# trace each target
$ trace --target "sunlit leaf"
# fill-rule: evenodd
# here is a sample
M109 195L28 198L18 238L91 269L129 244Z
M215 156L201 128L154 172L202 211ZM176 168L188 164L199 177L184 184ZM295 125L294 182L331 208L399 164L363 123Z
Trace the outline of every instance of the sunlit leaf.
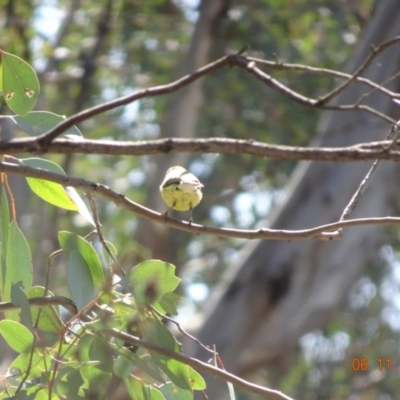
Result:
M73 200L68 194L66 190L62 185L42 179L33 178L27 177L27 182L34 193L44 200L51 204L64 209L78 211L79 209L75 202ZM31 167L45 170L65 175L65 172L56 164L47 160L38 158L20 159L23 164Z
M181 280L175 276L175 267L171 264L157 260L148 260L136 265L129 273L129 280L132 286L134 295L136 300L139 304L151 304L160 300L165 294L175 290Z
M153 352L150 352L151 355L156 364L169 379L178 386L183 389L188 390L192 390L192 388L188 366L184 364L173 359L168 358L160 355Z
M11 348L19 353L24 353L32 351L32 346L34 342L34 337L32 333L23 325L16 321L6 320L2 320L0 323L0 333Z
M130 376L126 378L125 377L124 382L127 390L132 400L165 400L169 398L164 397L162 393L157 389L153 387L144 384L136 378Z
M159 302L154 304L158 311L172 315L178 315L178 311L177 308L181 299L181 297L177 294L173 292L168 292L170 293L167 293L161 298Z
M193 400L193 392L181 388L176 385L172 382L169 382L159 387L159 389L167 400Z

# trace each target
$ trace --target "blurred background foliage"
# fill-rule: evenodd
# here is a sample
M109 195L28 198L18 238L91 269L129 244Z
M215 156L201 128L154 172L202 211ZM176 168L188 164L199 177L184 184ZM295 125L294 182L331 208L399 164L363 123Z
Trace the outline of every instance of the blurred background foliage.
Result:
M198 14L196 1L182 0L85 0L18 0L0 0L0 48L23 58L34 66L41 81L41 93L37 108L68 116L86 108L149 86L165 84L178 77L177 70L188 48ZM323 330L305 335L298 345L301 350L288 375L279 380L281 390L298 399L388 399L400 397L396 376L399 372L399 290L397 232L388 232L386 245L369 267L367 275L359 281L347 300L345 310ZM256 57L343 70L365 26L373 15L374 0L347 1L343 0L249 0L245 2L232 0L221 23L216 29L210 61L248 45L247 54ZM305 146L316 134L319 111L294 104L237 68L219 70L204 79L203 100L197 131L197 137L226 137ZM282 199L282 190L295 164L240 155L191 155L188 166L205 185L203 202L194 212L195 221L203 224L251 229L267 218L272 206ZM188 320L199 310L226 268L234 262L244 241L211 237L196 237L170 229L167 241L174 259L167 259L179 267L185 284L183 288L182 320ZM150 157L74 156L45 155L63 166L68 173L102 183L144 205L147 201L146 173ZM86 121L80 127L85 137L90 139L143 140L163 137L160 124L168 110L169 96L145 99ZM56 232L61 228L85 235L89 230L77 215L55 209L32 196L20 185L16 194L28 200L25 208L17 210L20 223L32 246L38 283L42 283L46 257L58 247ZM119 249L120 259L127 269L139 261L152 257L151 250L143 246L137 217L104 201L97 200L105 237ZM334 81L326 76L274 71L273 75L294 89L310 97L317 97L333 87ZM361 353L370 360L368 372L352 370L352 358ZM377 358L391 359L392 372L378 370ZM16 128L3 125L2 134L20 135ZM278 372L260 372L260 383ZM1 113L10 113L2 102ZM53 285L62 279L61 270Z

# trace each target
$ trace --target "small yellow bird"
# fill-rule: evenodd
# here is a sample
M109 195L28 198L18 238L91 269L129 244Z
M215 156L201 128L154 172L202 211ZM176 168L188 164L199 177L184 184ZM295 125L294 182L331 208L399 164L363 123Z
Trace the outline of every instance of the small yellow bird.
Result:
M189 223L192 223L192 209L198 205L202 198L201 188L205 186L203 185L196 176L189 172L184 168L179 166L175 166L168 169L164 179L160 187L161 196L170 209L173 209L179 211L190 211ZM164 214L167 215L168 211Z

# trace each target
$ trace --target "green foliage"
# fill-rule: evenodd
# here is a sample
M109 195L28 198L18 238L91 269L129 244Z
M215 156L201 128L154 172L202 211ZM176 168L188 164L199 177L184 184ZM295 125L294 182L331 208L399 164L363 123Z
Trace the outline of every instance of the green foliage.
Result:
M9 346L15 351L19 353L29 353L31 350L34 343L34 337L32 333L24 326L16 321L8 320L2 320L0 323L0 332L3 337L6 341Z
M93 225L95 224L84 202L77 192L73 187L68 187L64 188L62 185L43 179L27 177L26 180L32 191L41 198L47 202L58 207L68 210L78 211L87 221ZM19 159L23 164L31 167L57 173L65 176L64 170L58 165L48 160L37 158L30 158L28 159Z
M29 246L22 232L14 220L9 225L6 229L6 234L2 236L7 236L7 242L2 242L2 253L4 257L4 261L2 271L1 270L3 284L1 294L2 301L13 301L13 295L15 286L17 286L24 290L29 289L32 283L33 275L31 255ZM5 313L8 318L19 320L19 312L15 310L10 310Z
M2 88L5 100L9 108L13 110L16 114L24 115L28 114L33 107L39 94L39 82L35 72L30 65L18 57L0 50L1 61L2 65L1 77L2 83Z
M6 319L0 321L0 334L11 349L19 354L10 365L11 379L6 384L7 390L0 394L0 398L46 399L83 398L94 396L99 399L108 397L107 392L111 379L116 376L122 379L132 399L162 400L171 398L171 393L176 393L186 399L193 398L193 390L202 390L206 387L203 378L189 366L172 358L122 342L111 334L113 329L134 334L147 340L149 344L155 344L175 353L181 353L180 345L160 319L168 312L175 313L179 297L174 292L181 280L175 276L175 267L168 263L155 260L146 261L134 267L119 285L110 265L104 258L103 251L95 248L90 241L74 233L63 231L57 235L67 267L66 280L72 299L64 298L68 305L76 307L78 314L68 321L57 305L32 305L31 301L41 301L55 296L46 287L32 286L33 270L29 244L14 219L10 221L10 206L4 190L1 194L1 211L0 272L1 300L10 305L5 312ZM15 112L26 115L12 117L17 125L29 135L43 134L63 120L60 116L46 112L29 112L36 100L39 86L33 86L31 69L25 62L7 53L3 53L3 81L7 103ZM94 224L93 220L83 201L75 190L43 179L27 178L28 185L35 194L50 204L67 210L78 211ZM21 164L38 169L65 175L64 170L56 163L40 158L20 159ZM30 103L23 96L21 86L34 88L33 93L29 92ZM75 127L66 132L79 137L80 133ZM110 242L108 246L115 253L114 247ZM157 388L161 383L162 391Z
M42 179L39 179L27 177L27 181L33 192L39 196L39 197L56 206L62 208L69 210L78 210L77 206L70 197L62 185ZM61 167L47 160L35 158L21 160L22 163L29 166L61 174L65 174Z
M91 308L90 317L82 318L76 317L61 324L63 317L58 307L48 306L37 308L26 302L31 312L29 316L35 325L29 328L18 322L19 316L11 312L8 319L0 321L0 333L8 344L18 355L10 366L14 378L9 382L7 392L15 396L27 396L34 393L35 399L50 396L45 398L85 398L90 395L106 399L108 387L114 374L122 379L132 399L141 398L152 400L170 399L170 393L178 393L185 399L193 398L193 390L202 390L206 387L203 378L189 366L155 351L135 348L113 337L112 329L136 333L150 344L155 344L174 353L181 353L180 345L161 320L170 306L165 311L159 300L172 294L180 280L174 275L175 267L167 263L153 260L135 266L124 283L124 293L118 284L109 289L105 288L106 276L96 250L86 239L69 232L59 232L59 239L63 253L67 259L67 280L73 301L79 310ZM30 259L22 256L27 251L21 251L23 235L13 221L7 233L9 241L18 236L20 246L7 246L7 256L6 267L18 259L18 271L25 271L31 264ZM26 299L40 298L54 295L41 287L31 287L29 276L17 290L23 290ZM12 279L6 276L3 285L3 292L7 301L16 279L20 282L21 276ZM53 334L54 340L49 342L45 338L48 333ZM158 313L152 312L151 304L157 305ZM24 390L17 389L24 380ZM36 341L43 336L42 346ZM107 273L111 279L111 269L107 268ZM13 300L13 305L23 305Z
M159 261L149 260L138 265L131 270L129 274L129 281L134 289L134 293L135 299L138 304L154 304L160 302L164 296L175 290L181 280L175 276L175 267L168 263L163 263L161 268Z
M80 310L93 300L97 293L96 286L99 287L104 284L104 277L101 262L96 252L91 244L83 238L72 233L66 232L59 232L59 241L67 259L67 283L73 299L79 310Z

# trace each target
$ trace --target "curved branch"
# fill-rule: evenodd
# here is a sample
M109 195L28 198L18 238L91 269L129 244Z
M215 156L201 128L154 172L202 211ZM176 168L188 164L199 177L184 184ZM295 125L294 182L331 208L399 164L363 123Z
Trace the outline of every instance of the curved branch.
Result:
M44 134L37 138L37 151L41 151L43 146L48 144L64 132L69 128L78 123L82 122L95 116L133 102L142 98L153 96L157 96L173 92L183 87L207 74L215 71L229 64L229 57L225 56L216 61L205 66L193 73L185 76L173 82L168 84L140 90L134 93L93 107L80 112L68 118Z
M359 104L363 98L361 98L356 102L352 104L338 105L326 105L327 101L322 97L316 99L305 96L293 90L257 67L255 61L250 61L246 57L239 55L235 55L230 58L232 64L239 66L241 68L246 70L258 79L290 100L308 107L332 110L346 111L353 110L364 110L392 124L396 123L393 119L366 105ZM334 91L335 96L339 95L348 85L347 84L340 87L340 90L332 91L329 100L332 100L332 94ZM354 80L350 79L348 82L353 82Z
M46 296L42 297L34 297L27 300L31 306L35 306L39 307L61 305L69 311L74 315L78 313L77 307L74 302L70 299L63 296ZM0 305L0 312L3 312L9 310L17 309L21 308L20 305L16 305L11 302L2 302Z
M123 195L117 193L106 186L81 178L77 178L51 172L45 170L32 168L27 166L1 162L0 165L0 172L16 173L16 174L35 178L48 180L66 186L71 186L91 193L98 194L119 206L150 220L178 229L199 235L204 234L245 239L278 240L283 240L288 241L309 239L326 240L332 240L341 238L340 228L345 228L353 226L380 224L400 224L400 217L365 218L334 222L309 229L297 230L285 230L261 228L257 230L245 230L222 228L209 227L174 219L154 211L138 204L132 201Z
M349 80L353 77L353 75L339 71L334 70L325 68L314 67L306 65L288 63L277 61L264 60L259 58L253 57L246 57L250 61L254 61L258 64L266 65L264 66L278 70L295 71L306 73L315 74L320 74L329 75L337 78ZM355 79L357 82L362 83L371 88L385 94L391 98L400 98L400 94L392 91L368 79L356 75Z
M326 108L325 104L340 93L352 83L358 79L360 74L367 68L375 57L390 46L400 41L400 35L375 48L372 51L356 73L338 87L326 95L316 99L309 98L301 94L294 91L288 87L257 68L255 59L248 58L238 53L225 56L199 69L193 73L185 76L173 82L168 84L140 90L134 93L102 104L88 109L78 113L68 118L44 134L38 137L36 150L40 151L43 147L51 142L69 128L78 123L105 112L130 103L145 97L157 96L173 92L195 81L201 77L227 66L235 65L249 72L272 88L278 91L291 100L310 107ZM363 109L376 115L392 123L396 122L368 107L350 105L350 109ZM333 108L339 110L347 110L348 106L343 107ZM281 64L279 68L284 69L284 64ZM322 69L318 72L325 72Z
M370 66L372 62L376 57L379 54L394 44L400 42L400 35L386 41L380 45L376 47L372 46L372 50L368 56L357 70L351 77L351 78L346 81L333 90L329 93L319 99L319 101L322 105L326 103L343 91L349 86Z

